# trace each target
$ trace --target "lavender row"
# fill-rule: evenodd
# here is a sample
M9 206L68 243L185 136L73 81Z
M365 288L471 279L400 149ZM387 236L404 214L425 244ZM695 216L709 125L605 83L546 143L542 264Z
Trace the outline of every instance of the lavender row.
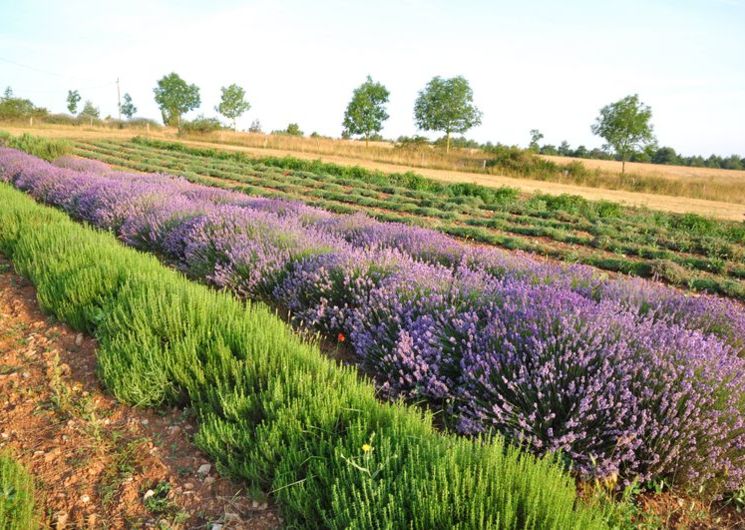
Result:
M541 263L523 255L469 246L436 232L354 216L340 216L298 203L264 199L197 185L170 176L115 173L104 167L66 159L63 169L10 149L0 149L0 177L43 201L60 207L75 217L116 233L125 243L160 254L191 275L250 298L267 299L288 309L298 322L348 339L361 366L375 378L383 395L425 401L442 410L446 422L466 435L495 429L537 452L562 450L580 475L590 478L619 478L622 482L660 478L716 491L739 487L745 479L745 362L742 358L745 311L735 303L709 296L693 297L641 280L608 280L596 275L592 269Z

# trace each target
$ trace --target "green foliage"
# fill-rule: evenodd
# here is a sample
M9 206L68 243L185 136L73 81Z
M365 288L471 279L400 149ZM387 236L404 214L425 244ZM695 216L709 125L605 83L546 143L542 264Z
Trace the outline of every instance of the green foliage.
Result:
M382 131L383 123L389 116L384 106L388 103L390 92L380 83L374 82L368 74L366 81L354 90L352 98L346 109L343 122L344 131L347 136L362 135L367 143L371 136Z
M179 76L175 72L165 76L158 81L156 87L154 88L155 100L161 111L164 124L172 126L181 126L181 115L197 108L201 104L199 89L195 84L188 84Z
M471 128L480 124L482 113L473 103L473 93L467 80L461 76L445 79L438 76L433 78L420 93L415 103L414 113L417 126L422 130L435 131L444 131L448 140L446 148L449 152L449 138L452 132L463 133Z
M277 135L298 136L300 137L304 135L303 131L302 131L297 123L289 123L286 129L282 130L275 130L270 134Z
M84 118L88 119L92 118L97 119L100 117L100 112L98 108L94 106L90 100L86 100L83 108L79 115L80 118Z
M32 530L38 527L34 517L34 492L33 481L25 469L8 452L0 452L0 530Z
M121 114L125 116L129 120L131 120L137 111L137 109L134 105L131 97L129 93L125 93L123 97L123 102L120 106L120 110Z
M650 122L652 114L651 108L640 101L638 95L634 94L602 108L596 122L591 128L593 133L603 138L616 152L623 162L622 171L625 172L625 163L636 150L647 145L654 144L655 140Z
M68 90L67 99L66 97L67 107L68 111L73 115L77 113L77 106L82 98L77 90Z
M220 121L216 118L208 118L201 115L194 119L194 120L182 122L179 129L179 134L184 133L193 133L202 134L216 131L222 129L223 127Z
M2 98L0 98L0 120L10 120L34 118L44 118L48 113L46 109L35 106L30 100L21 98L14 97L11 87L7 87Z
M531 139L529 145L529 149L534 152L538 152L539 148L539 141L545 137L538 129L530 129L530 135Z
M9 137L6 141L7 146L13 148L21 150L45 160L51 161L64 155L71 153L72 149L72 144L66 140L58 139L52 139L34 136L24 132L21 136L13 137Z
M361 379L356 371L324 357L316 346L302 341L269 309L259 304L244 304L228 295L193 283L159 263L156 258L122 247L112 236L73 223L64 214L42 206L4 184L0 189L0 244L0 249L11 258L17 270L37 286L41 306L78 328L88 330L98 338L99 373L116 398L140 405L187 404L197 410L199 421L198 444L217 461L222 471L246 481L251 488L272 491L289 528L421 529L440 528L555 529L606 528L599 510L585 508L578 499L574 482L554 457L536 458L493 437L471 440L436 432L431 415L402 405L379 402L372 384Z
M236 122L237 118L250 109L251 105L245 100L245 90L236 84L232 84L227 87L221 87L221 101L215 110L228 119L232 121L233 129L236 129Z

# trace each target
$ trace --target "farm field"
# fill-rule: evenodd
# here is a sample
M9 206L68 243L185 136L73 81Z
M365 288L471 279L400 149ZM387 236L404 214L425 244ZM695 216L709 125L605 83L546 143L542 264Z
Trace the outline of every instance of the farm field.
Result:
M122 168L127 159L139 173L118 173L99 161L62 157L53 165L11 149L0 149L0 179L79 220L108 231L126 244L151 253L193 279L258 303L244 308L226 293L214 294L164 269L157 261L120 247L111 237L80 226L7 187L0 187L0 248L37 287L42 304L76 328L94 332L101 346L98 356L104 381L118 399L143 405L190 404L200 415L199 445L231 473L273 492L284 516L297 526L370 527L382 516L394 527L413 520L415 527L586 528L631 527L645 516L628 504L578 500L574 482L551 455L558 450L581 485L674 492L698 491L694 514L667 514L668 520L697 517L702 525L738 525L733 511L743 484L743 407L745 310L741 304L712 296L691 296L653 282L604 275L589 267L561 265L486 246L474 246L427 229L342 213L365 198L392 204L391 196L425 201L406 213L420 224L453 219L416 208L455 212L464 206L496 213L517 205L521 215L553 220L559 214L581 215L588 220L634 217L614 204L593 204L568 198L522 197L510 190L467 187L440 187L413 175L381 176L281 158L250 167L244 158L140 141L79 143L77 148ZM676 236L706 222L706 233L736 240L738 227L689 216L679 221L653 215ZM283 312L298 332L321 332L325 354L339 353L357 369L339 367L291 333L261 302ZM441 487L466 473L475 480L456 492ZM422 409L381 404L380 398L404 399ZM395 512L370 501L397 498ZM505 440L544 458L502 448ZM174 171L168 157L188 161L186 169ZM351 202L340 199L353 188L363 192ZM151 172L178 172L193 182ZM397 482L367 480L374 477L398 476ZM319 460L312 464L303 456L309 449ZM330 493L311 504L306 496ZM470 437L491 432L484 443ZM333 196L313 195L313 190L331 191ZM703 499L719 499L724 505L706 504ZM358 369L376 386L359 380ZM287 198L305 198L311 206Z
M553 180L532 179L528 176L511 176L495 168L488 173L481 172L485 154L453 154L455 161L437 163L438 151L393 157L389 154L396 151L388 144L384 147L378 146L379 154L373 155L357 142L276 136L272 135L224 132L202 135L190 135L180 136L172 129L146 131L142 129L121 129L44 125L32 127L3 124L3 129L15 134L30 133L52 138L93 141L100 140L130 140L136 136L146 134L149 138L172 141L199 147L224 149L242 152L258 158L291 156L308 160L315 160L347 166L358 166L375 171L394 173L413 170L427 177L445 182L477 184L490 187L513 187L527 193L568 194L577 195L589 200L609 200L627 205L677 213L693 213L727 220L742 221L745 217L745 171L629 163L641 177L650 177L646 191L627 186L621 182L616 162L552 157L562 164L574 162L586 165L593 171L596 167L606 172L596 179L591 175L580 183L572 181L572 177L560 176ZM471 171L466 171L462 162L458 162L458 156L475 157ZM632 172L627 180L632 183L634 176Z
M471 185L445 184L406 174L387 175L315 162L276 158L253 159L245 155L138 138L129 142L107 141L79 141L76 145L76 154L138 171L175 173L195 182L262 196L291 199L343 213L362 211L384 221L397 221L429 227L476 242L523 250L567 262L588 264L605 270L661 280L688 289L724 294L739 299L745 299L745 266L745 224L707 219L692 214L677 215L631 208L608 202L591 202L575 196L521 195L509 188L489 188Z
M196 441L228 473L245 481L252 489L269 488L289 526L307 528L441 527L530 528L605 528L600 509L578 504L574 483L553 457L538 459L510 447L498 436L473 440L440 433L432 428L433 415L396 404L380 403L370 383L361 380L355 371L325 359L315 347L299 339L273 313L260 305L244 305L226 293L216 293L189 281L143 253L124 248L111 235L75 224L64 214L45 207L2 184L0 194L0 251L9 256L17 271L32 280L43 307L73 327L96 335L99 373L110 392L120 401L158 407L190 404L200 421ZM45 166L15 167L4 157L3 180L11 174L43 177ZM54 179L55 185L68 186L72 181ZM70 177L84 175L79 172L62 172Z

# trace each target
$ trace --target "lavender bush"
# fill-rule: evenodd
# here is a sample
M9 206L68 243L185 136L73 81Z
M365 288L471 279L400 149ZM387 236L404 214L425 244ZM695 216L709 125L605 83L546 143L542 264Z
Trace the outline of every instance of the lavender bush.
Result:
M376 379L382 394L430 403L442 412L445 423L468 435L495 429L538 452L561 451L582 477L642 481L659 478L716 493L743 485L745 475L745 310L739 304L711 296L691 296L645 280L606 279L587 267L559 265L492 248L471 247L440 233L393 223L382 223L362 215L337 215L299 203L253 197L197 185L166 175L117 173L95 164L88 166L65 159L53 165L11 149L0 149L0 178L79 219L116 233L123 242L158 254L188 274L245 297L265 299L288 309L297 322L349 340L361 366Z

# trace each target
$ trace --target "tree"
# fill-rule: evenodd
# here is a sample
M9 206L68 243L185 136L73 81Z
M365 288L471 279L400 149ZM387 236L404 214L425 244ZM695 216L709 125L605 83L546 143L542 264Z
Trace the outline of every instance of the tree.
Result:
M4 92L3 98L2 99L7 101L13 98L13 91L11 87L7 86Z
M304 134L297 123L290 123L287 128L286 130L286 134L293 136L303 136Z
M77 106L81 99L80 93L76 90L68 90L67 99L66 97L67 104L67 108L70 113L74 115L77 111Z
M445 79L438 76L433 78L419 94L415 104L414 114L417 125L421 130L442 131L446 132L446 152L449 152L451 132L462 133L481 123L482 112L473 103L473 95L468 81L462 76Z
M529 149L535 152L539 152L539 141L545 137L539 130L535 129L530 129L530 135L531 139L529 145Z
M680 160L674 148L670 147L662 147L657 149L653 155L651 161L656 164L660 164L671 165L680 163Z
M571 148L569 144L565 139L564 141L562 141L558 148L558 151L559 155L564 156L571 156L572 152Z
M638 95L634 94L606 106L600 110L600 114L591 128L593 133L605 139L608 146L612 148L620 158L622 162L622 174L625 174L625 163L635 151L644 146L655 144L655 139L650 121L652 114L651 108L640 101Z
M94 106L90 100L86 100L83 109L79 115L80 117L99 118L100 112L98 108Z
M254 119L256 120L253 120L248 130L252 133L262 133L262 127L260 122L258 119Z
M182 114L186 113L199 107L201 102L199 92L199 88L193 84L189 85L179 76L175 73L171 73L160 79L154 89L155 100L161 111L164 124L174 126L180 126Z
M222 94L221 103L214 109L225 117L232 121L233 129L237 131L236 119L252 107L245 99L245 90L236 84L232 84L227 87L221 87Z
M137 111L137 109L134 105L131 96L126 92L123 97L123 102L120 106L120 110L122 114L126 117L131 120Z
M380 83L374 82L368 74L366 81L354 90L352 98L346 109L343 122L344 132L347 136L358 135L364 136L366 147L371 135L379 134L383 127L383 123L389 116L384 106L388 103L390 92Z

